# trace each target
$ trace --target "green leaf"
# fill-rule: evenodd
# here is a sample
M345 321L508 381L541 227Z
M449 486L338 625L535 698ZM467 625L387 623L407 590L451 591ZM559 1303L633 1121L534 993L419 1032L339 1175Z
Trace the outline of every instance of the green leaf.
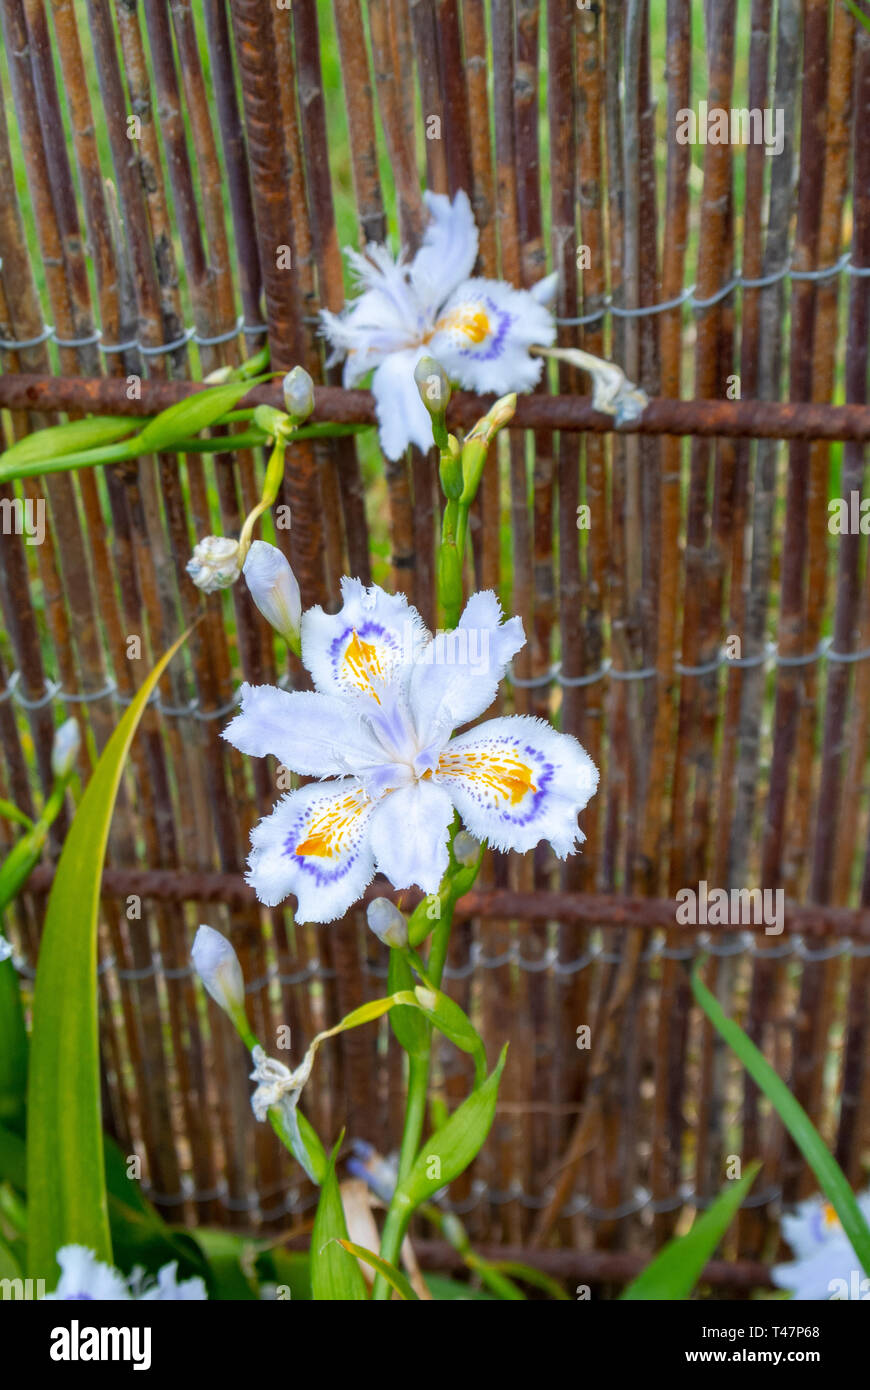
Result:
M425 1057L428 1053L430 1041L430 1029L419 1008L399 1005L391 1010L389 1017L390 1026L400 1045L410 1055ZM413 992L414 977L406 955L400 951L391 949L389 956L388 987L391 995L400 992Z
M126 756L143 710L167 664L187 637L185 632L147 677L107 744L88 783L68 833L56 871L45 918L35 986L28 1095L28 1131L29 1273L53 1288L57 1277L56 1250L67 1243L80 1243L92 1249L100 1260L112 1263L100 1106L97 982L97 928L101 879L111 818Z
M435 1301L497 1301L490 1293L473 1287L469 1284L460 1282L445 1276L432 1273L426 1273L423 1278Z
M121 417L93 416L66 424L48 427L29 434L12 445L0 455L0 467L5 471L7 467L14 470L18 465L36 462L45 462L58 457L112 443L136 432L141 426L141 420Z
M252 382L247 380L206 389L176 402L151 420L137 436L135 442L140 452L159 452L189 435L194 435L215 424L251 390Z
M488 1262L490 1267L499 1273L509 1275L513 1278L518 1279L549 1294L554 1301L572 1301L562 1286L553 1278L543 1271L525 1263L517 1261L500 1261Z
M460 1005L441 991L428 991L419 986L415 991L415 997L425 1017L460 1050L473 1055L475 1064L475 1085L479 1087L486 1075L486 1054L482 1040ZM429 1008L424 1001L429 993L435 993L434 1007Z
M450 1117L444 1126L422 1144L421 1151L406 1178L397 1187L394 1200L397 1206L404 1208L408 1217L421 1204L462 1173L483 1146L494 1117L500 1079L506 1061L507 1049L505 1045L495 1069L481 1086L474 1090Z
M842 1226L866 1274L870 1275L870 1228L859 1207L847 1178L807 1114L774 1069L740 1026L726 1016L719 1003L699 978L700 961L691 976L692 989L697 1001L715 1028L730 1046L755 1082L769 1099L817 1178L821 1187L837 1213Z
M26 1096L28 1045L19 981L12 959L0 962L0 1123L23 1135L26 1109Z
M13 803L3 798L0 798L0 816L21 825L27 829L31 829L33 825L33 821Z
M312 1182L318 1185L322 1183L327 1165L325 1150L319 1137L313 1127L298 1107L273 1106L269 1108L268 1117L274 1131L303 1169Z
M48 834L48 825L44 820L40 820L24 833L15 843L0 865L0 915L4 912L23 887L34 868L38 862Z
M20 1279L23 1274L11 1247L0 1233L0 1279Z
M0 1123L0 1183L8 1182L22 1195L26 1190L26 1149L23 1137Z
M229 1231L209 1228L198 1228L195 1234L195 1239L206 1262L206 1276L210 1297L219 1301L253 1301L258 1299L258 1289L253 1270L257 1247L251 1239Z
M209 1267L191 1233L170 1227L144 1195L138 1182L127 1174L127 1159L112 1138L104 1135L105 1169L114 1264L128 1274L136 1265L144 1267L147 1273L156 1273L164 1264L174 1261L179 1265L179 1277L201 1276L212 1283Z
M401 1298L406 1301L419 1301L418 1297L406 1276L392 1264L370 1250L345 1239L340 1239L339 1244L352 1255L368 1264L384 1277L391 1287L398 1292Z
M324 1178L313 1229L311 1248L312 1274L312 1292L314 1301L347 1301L368 1300L368 1293L364 1278L355 1259L339 1243L349 1237L338 1183L335 1173L335 1165L341 1142L341 1137L331 1155Z
M309 1253L300 1251L288 1251L278 1247L272 1247L261 1251L256 1260L256 1272L261 1282L273 1282L281 1289L286 1288L287 1292L286 1297L276 1301L311 1301L311 1262Z
M681 1301L687 1299L739 1208L762 1164L755 1160L740 1180L730 1184L703 1215L697 1216L688 1234L669 1242L633 1282L622 1292L621 1299L629 1301Z

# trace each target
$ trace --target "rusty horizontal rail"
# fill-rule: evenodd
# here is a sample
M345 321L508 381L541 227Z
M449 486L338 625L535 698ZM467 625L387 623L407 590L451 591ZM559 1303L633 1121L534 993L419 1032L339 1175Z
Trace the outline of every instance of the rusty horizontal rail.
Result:
M650 1256L642 1252L618 1252L591 1249L579 1250L560 1248L540 1249L518 1245L475 1244L475 1254L492 1262L523 1263L557 1279L575 1279L582 1282L628 1284L649 1264ZM698 1282L716 1287L743 1290L772 1287L770 1267L760 1261L741 1259L730 1261L716 1259L705 1265ZM414 1237L412 1246L422 1268L446 1272L461 1271L466 1267L462 1254L446 1242ZM308 1235L300 1233L289 1238L285 1243L289 1249L307 1249Z
M870 406L801 402L653 399L639 421L620 428L620 433L678 436L870 441ZM153 414L204 388L201 382L142 380L139 399L129 399L124 378L77 378L11 373L0 375L0 408L41 411L66 410L137 416ZM512 427L519 428L606 433L616 430L613 418L593 409L590 397L529 395L520 398ZM371 392L330 387L316 387L314 420L351 424L374 423L374 404ZM458 392L451 402L448 419L455 426L470 426L495 399ZM280 386L273 384L254 387L241 403L242 407L263 403L281 406Z
M460 901L455 912L459 919L477 918L492 919L511 917L531 921L581 922L602 927L650 931L665 929L691 937L706 927L677 924L675 900L588 893L548 891L520 892L509 889L473 890ZM231 904L254 904L254 894L241 875L216 872L106 868L103 877L103 894L110 898L125 898L132 894L154 901L218 901ZM870 910L814 905L785 904L783 935L816 938L835 936L870 942ZM51 887L54 869L42 864L35 869L27 884L32 891L45 892ZM377 882L367 889L365 900L378 896L397 896L387 883ZM766 936L763 924L748 924L739 928L775 945L775 935ZM420 899L420 893L403 893L403 907L409 911ZM713 926L709 931L727 930Z
M600 1282L626 1284L637 1276L649 1263L650 1257L644 1253L616 1252L602 1250L530 1249L519 1246L483 1245L475 1247L475 1253L488 1260L529 1264L555 1278L569 1278L590 1283ZM745 1290L772 1286L770 1267L758 1261L741 1259L736 1261L715 1260L707 1263L698 1282L716 1287ZM460 1271L464 1266L462 1255L445 1242L414 1239L414 1249L422 1268Z

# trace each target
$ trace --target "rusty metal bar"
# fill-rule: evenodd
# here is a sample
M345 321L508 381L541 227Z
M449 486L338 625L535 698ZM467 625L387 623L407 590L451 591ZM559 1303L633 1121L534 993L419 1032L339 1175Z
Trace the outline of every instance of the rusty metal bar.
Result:
M590 1283L606 1282L629 1283L649 1262L649 1257L642 1253L614 1252L602 1250L536 1249L523 1246L475 1245L475 1253L486 1259L530 1264L556 1278L574 1279ZM705 1265L699 1282L723 1288L746 1289L771 1286L770 1267L758 1261L748 1260L714 1260ZM461 1270L464 1266L463 1257L445 1242L414 1239L414 1250L423 1268L442 1270Z
M515 917L528 921L556 920L588 923L592 925L650 931L666 928L680 936L691 937L705 927L676 923L677 902L670 899L633 897L596 893L546 891L522 892L509 889L473 890L456 905L457 919ZM106 868L103 878L103 894L107 897L126 897L132 894L152 901L218 901L232 905L254 903L254 893L240 874L205 871L153 870ZM821 937L848 937L860 942L870 942L870 908L854 909L815 905L784 904L784 936ZM55 869L44 864L35 869L28 882L28 889L43 894L51 887ZM375 883L365 892L366 901L376 896L395 896L388 883ZM411 910L421 898L415 891L402 894L404 910ZM739 929L764 938L764 925L749 924Z
M667 399L652 398L641 420L621 428L618 432L677 436L870 441L870 406L856 404L834 405L830 403ZM8 373L0 376L0 408L41 411L66 410L137 416L153 414L204 388L201 382L142 380L140 398L129 400L124 379L58 377L46 375ZM593 409L589 397L528 395L520 398L513 424L515 428L607 433L615 430L614 419ZM341 423L373 423L375 416L371 392L333 387L316 387L314 420ZM452 426L470 426L489 408L494 398L458 393L451 402L449 417ZM242 407L264 403L282 405L279 385L256 386L243 400Z

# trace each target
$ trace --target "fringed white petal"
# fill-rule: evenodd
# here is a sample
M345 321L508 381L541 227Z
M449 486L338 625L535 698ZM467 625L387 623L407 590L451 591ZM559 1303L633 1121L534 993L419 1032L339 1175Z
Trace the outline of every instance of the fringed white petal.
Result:
M410 266L411 280L422 310L433 323L438 309L455 289L472 274L478 253L478 233L468 195L460 190L452 201L445 195L427 192L423 195L430 217L421 245Z
M297 922L328 922L340 917L359 899L374 875L374 861L368 834L373 805L355 778L344 778L332 782L310 784L281 798L271 815L261 820L252 833L247 880L263 903L275 907L292 893L297 896Z
M777 1287L790 1290L796 1301L827 1301L841 1293L841 1287L833 1281L842 1281L847 1291L852 1287L853 1271L857 1272L858 1286L865 1275L848 1239L841 1233L838 1237L826 1242L805 1258L774 1266L771 1271L772 1281Z
M478 717L491 705L509 662L525 643L522 621L516 616L505 622L498 598L493 591L481 591L471 596L455 630L438 634L434 640L422 653L412 674L409 689L409 703L419 736L424 740L438 728L445 728L447 732Z
M467 389L483 394L531 390L541 377L542 359L528 355L531 345L550 346L555 339L556 329L552 314L529 293L515 289L504 282L472 278L458 288L441 310L429 348L451 378Z
M576 739L531 716L510 716L493 719L450 741L438 760L436 779L446 787L467 828L479 839L487 839L493 848L525 852L543 840L549 841L561 859L576 850L585 838L576 819L596 789L599 774L592 760Z
M208 1301L208 1294L204 1281L198 1275L185 1280L177 1280L177 1262L165 1264L158 1272L156 1284L146 1287L140 1296L140 1301Z
M50 1301L81 1300L106 1301L129 1301L131 1295L123 1276L115 1269L98 1260L94 1252L85 1246L72 1244L63 1247L57 1251L57 1260L62 1272L55 1293L46 1296Z
M378 868L398 890L418 886L427 894L436 892L448 865L448 831L454 812L451 800L445 789L428 780L421 780L385 796L377 805L371 819L370 840Z
M288 692L269 685L255 686L245 683L239 691L243 709L222 732L222 737L243 753L254 757L275 756L286 768L301 774L321 777L347 774L383 761L383 756L368 726L338 695L307 691Z
M375 400L381 447L388 460L396 460L402 457L410 444L425 452L432 448L434 443L431 418L422 401L414 377L414 370L419 360L430 351L423 344L391 354L384 359L375 371L371 387Z
M554 302L557 294L559 282L559 272L557 271L543 278L530 287L528 292L532 298L545 307L551 306Z
M324 694L380 699L385 689L403 685L416 659L430 638L421 617L402 594L391 595L376 585L365 587L360 580L344 577L341 581L343 605L337 614L327 614L319 605L303 614L301 630L302 660L312 676L316 689Z

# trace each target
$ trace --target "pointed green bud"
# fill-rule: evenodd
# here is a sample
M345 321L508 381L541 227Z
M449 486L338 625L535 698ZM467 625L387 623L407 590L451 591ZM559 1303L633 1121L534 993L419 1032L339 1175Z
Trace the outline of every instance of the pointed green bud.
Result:
M440 481L445 497L451 500L458 500L463 490L463 478L460 447L457 440L453 435L448 435L447 440L447 447L441 450L439 464Z

